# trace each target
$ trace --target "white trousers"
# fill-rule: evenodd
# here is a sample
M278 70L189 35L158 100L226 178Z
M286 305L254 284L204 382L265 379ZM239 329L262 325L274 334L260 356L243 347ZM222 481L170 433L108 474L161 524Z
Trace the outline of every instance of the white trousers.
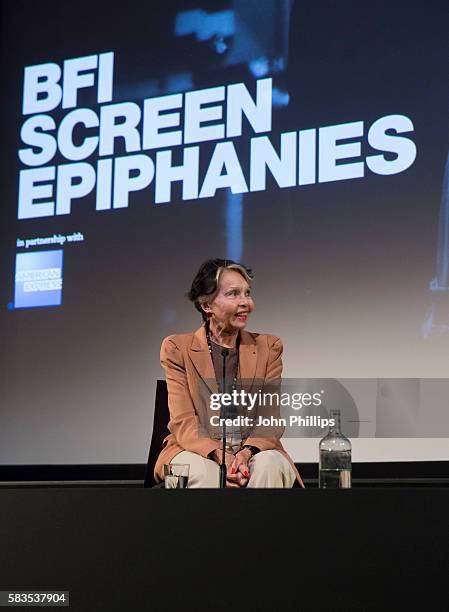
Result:
M259 452L252 457L248 464L250 475L247 488L291 488L294 483L296 476L288 460L278 450L267 450ZM173 458L171 463L190 464L188 488L219 488L219 466L215 461L205 458L198 454L187 451L182 451Z

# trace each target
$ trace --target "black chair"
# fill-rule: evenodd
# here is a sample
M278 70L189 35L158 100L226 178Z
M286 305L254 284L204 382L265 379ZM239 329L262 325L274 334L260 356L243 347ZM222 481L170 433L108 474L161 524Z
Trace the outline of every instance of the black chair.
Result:
M170 418L168 404L168 394L166 380L157 380L155 403L152 437L149 452L144 479L144 487L163 486L163 483L157 484L154 478L154 468L158 457L162 448L164 438L170 433L168 429L168 423Z

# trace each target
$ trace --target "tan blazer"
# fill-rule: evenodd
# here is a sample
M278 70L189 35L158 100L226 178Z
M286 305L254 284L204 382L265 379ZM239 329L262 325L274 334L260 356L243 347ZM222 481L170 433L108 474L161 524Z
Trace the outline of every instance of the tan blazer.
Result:
M175 455L184 450L196 453L206 458L211 451L222 447L219 440L199 435L199 420L198 415L204 413L204 407L198 404L202 401L200 387L207 384L211 392L217 392L214 369L208 347L204 323L196 332L166 337L162 343L160 355L161 364L165 371L168 390L168 398L170 417L168 428L171 433L164 439L164 446L157 460L154 472L156 481L163 481L163 464L171 461ZM274 335L252 333L242 330L239 351L240 377L247 380L257 379L266 381L280 379L282 372L282 341ZM286 452L278 438L262 437L248 437L243 443L265 450L275 449L280 451L288 460L292 466L300 484L304 486L300 476L292 460Z

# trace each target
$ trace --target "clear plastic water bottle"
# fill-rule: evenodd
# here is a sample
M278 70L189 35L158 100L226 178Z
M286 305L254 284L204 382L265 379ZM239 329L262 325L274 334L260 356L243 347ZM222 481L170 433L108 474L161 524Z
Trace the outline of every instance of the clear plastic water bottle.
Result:
M350 440L343 435L341 431L341 417L340 410L331 410L330 415L331 423L333 419L334 424L329 426L329 433L319 442L319 488L351 488L351 456L352 446Z

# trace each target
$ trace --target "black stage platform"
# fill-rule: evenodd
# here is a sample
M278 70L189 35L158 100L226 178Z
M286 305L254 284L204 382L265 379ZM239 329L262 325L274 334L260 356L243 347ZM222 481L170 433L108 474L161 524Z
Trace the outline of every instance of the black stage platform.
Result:
M448 610L449 487L354 488L350 490L325 491L311 488L286 490L172 490L125 487L40 487L0 489L0 527L1 557L0 590L70 590L70 609L84 612L105 611L224 610L228 611L287 610L400 610L405 609Z

